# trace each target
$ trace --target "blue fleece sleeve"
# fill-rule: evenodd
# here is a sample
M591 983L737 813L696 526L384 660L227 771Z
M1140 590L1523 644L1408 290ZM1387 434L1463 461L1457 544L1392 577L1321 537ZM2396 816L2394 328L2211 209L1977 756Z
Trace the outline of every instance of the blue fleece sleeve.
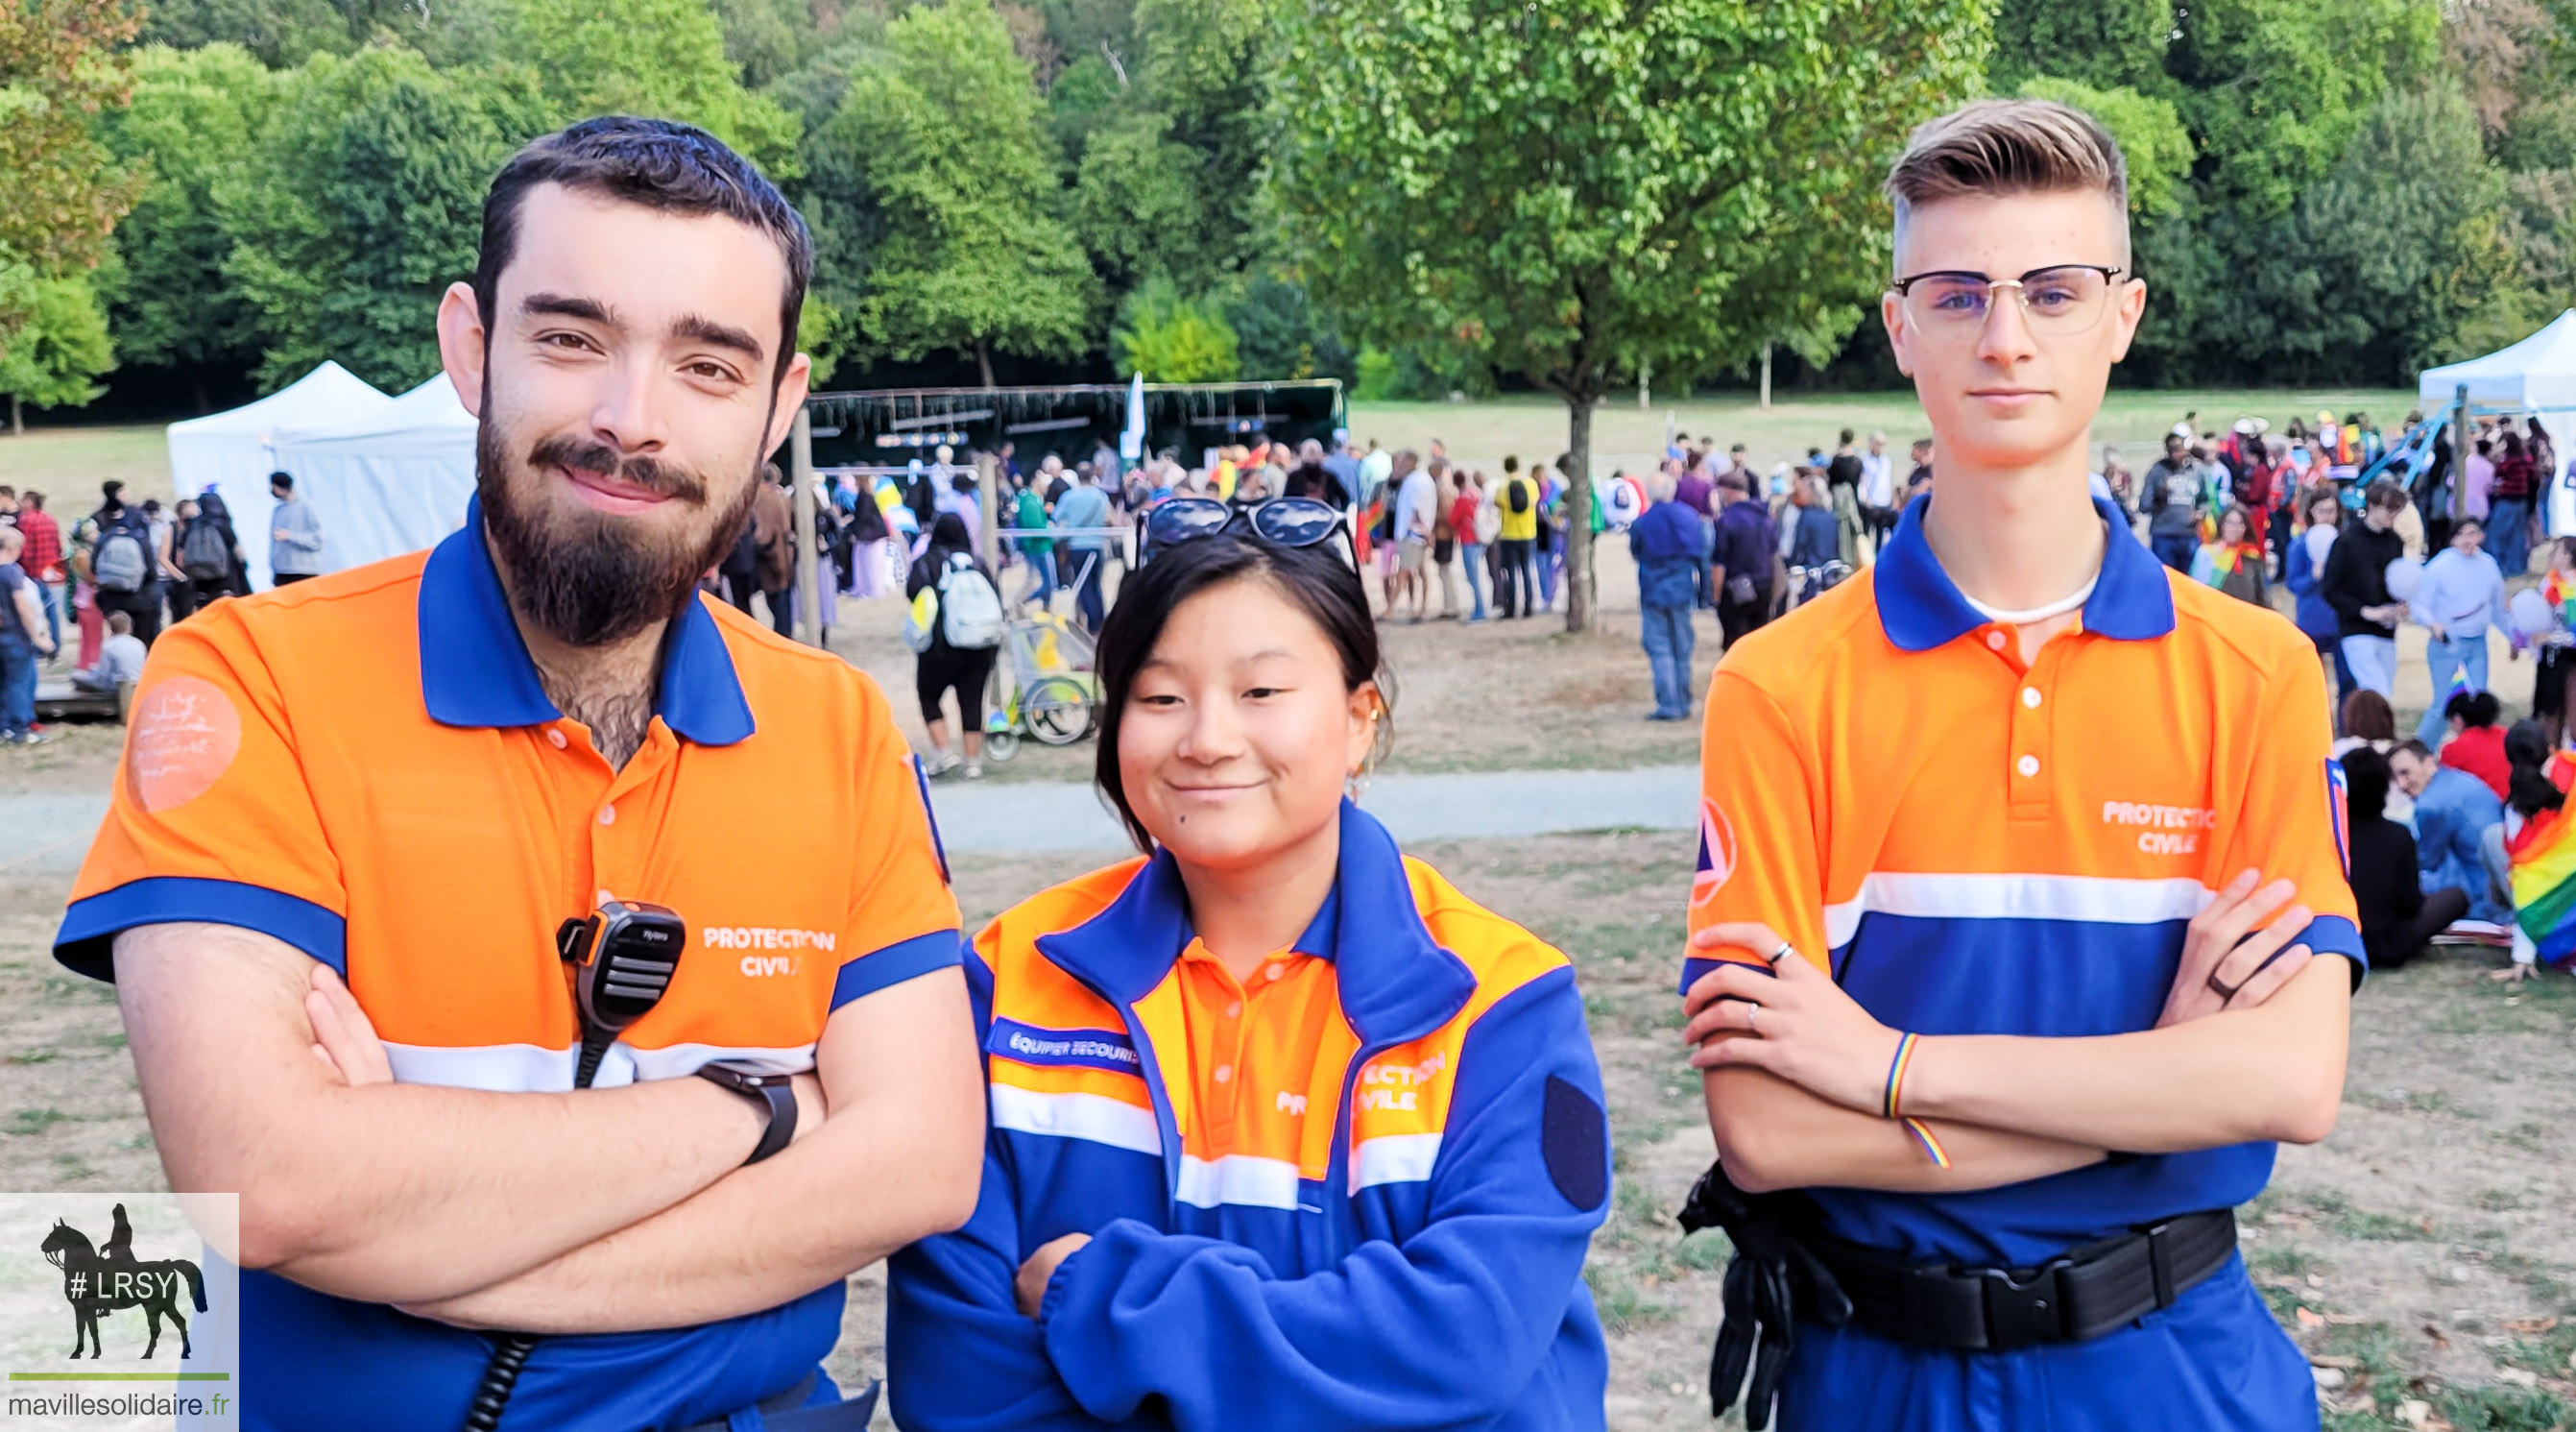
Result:
M1001 1131L989 1131L978 1203L968 1222L955 1232L919 1241L889 1259L887 1357L890 1410L899 1428L947 1432L999 1432L1004 1429L1063 1429L1067 1432L1091 1432L1106 1425L1077 1406L1048 1359L1038 1324L1017 1310L1014 1279L1025 1254L1019 1247L1015 1176ZM971 945L964 960L980 1043L990 1024L992 975Z
M2442 870L2452 842L2450 817L2437 804L2419 801L2414 808L2417 840L2417 864L2420 877L2428 881L2436 881Z
M1117 1420L1158 1405L1176 1429L1411 1429L1484 1425L1522 1399L1582 1292L1580 1274L1591 1233L1605 1218L1610 1175L1600 1078L1570 970L1557 970L1498 1002L1468 1036L1421 1231L1402 1243L1367 1241L1331 1271L1281 1280L1254 1251L1204 1237L1169 1235L1121 1219L1059 1266L1040 1313L1047 1348L1064 1383L1091 1414Z

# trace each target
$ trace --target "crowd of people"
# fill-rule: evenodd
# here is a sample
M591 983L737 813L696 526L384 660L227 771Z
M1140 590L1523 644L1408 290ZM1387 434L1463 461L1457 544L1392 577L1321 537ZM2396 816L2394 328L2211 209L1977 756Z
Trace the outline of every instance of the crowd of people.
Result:
M157 497L129 502L122 481L103 482L99 507L65 527L43 492L0 485L0 743L37 744L51 737L34 713L38 681L48 671L63 673L75 690L105 696L130 686L140 675L143 656L165 628L219 599L251 592L250 571L232 515L219 492L211 489L166 507ZM289 585L325 571L325 537L310 504L298 497L291 474L271 474L270 565L275 585Z

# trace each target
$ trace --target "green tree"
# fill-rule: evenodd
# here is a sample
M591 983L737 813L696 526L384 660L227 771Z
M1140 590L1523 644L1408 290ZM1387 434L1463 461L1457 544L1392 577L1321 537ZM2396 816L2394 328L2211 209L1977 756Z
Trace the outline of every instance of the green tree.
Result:
M1213 302L1188 300L1169 279L1157 276L1136 289L1122 305L1111 343L1121 379L1141 373L1148 382L1179 383L1230 381L1239 375L1237 335Z
M2523 335L2513 252L2506 233L2507 175L2485 158L2478 118L2460 91L2445 84L2423 92L2392 92L2380 100L2328 180L2303 197L2297 219L2298 257L2256 275L2258 283L2292 288L2270 307L2287 319L2279 347L2307 372L2356 372L2368 381L2403 384L2421 367L2455 360Z
M2437 64L2440 13L2436 0L2347 0L2328 6L2310 0L2202 0L2178 11L2177 33L2168 57L2168 71L2183 88L2176 102L2202 156L2203 195L2226 207L2239 231L2256 231L2289 214L2301 194L2333 168L2394 76L2425 75Z
M13 254L46 275L88 268L106 255L112 228L130 206L142 180L115 163L91 130L97 115L123 102L128 85L127 67L115 48L133 37L137 25L120 0L19 0L0 6L0 196L0 257Z
M1143 47L1140 77L1151 105L1173 116L1177 134L1207 152L1215 163L1214 181L1236 203L1246 196L1239 190L1260 172L1275 125L1275 115L1262 98L1271 92L1274 76L1266 72L1270 43L1289 8L1272 0L1136 0L1135 25Z
M2043 75L2072 80L2095 89L2131 89L2153 94L2165 87L2164 56L2175 24L2173 0L1998 0L1993 24L1994 44L1989 75L1999 91L2016 91L2029 79Z
M725 48L723 28L705 0L511 0L495 11L494 44L501 60L531 67L556 124L605 113L628 113L678 120L705 128L744 154L774 179L793 175L797 165L797 124L774 100L745 91Z
M1202 189L1199 176L1204 161L1199 151L1169 138L1170 116L1154 110L1136 110L1091 132L1071 195L1074 226L1097 271L1113 288L1126 289L1158 273L1194 289L1212 285L1222 265L1227 239L1222 232L1211 233L1211 216L1231 207Z
M2102 89L2071 79L2042 76L2025 81L2018 92L2022 97L2056 101L2088 113L2107 129L2119 146L2127 173L2129 207L2134 218L2172 216L2182 205L2196 151L2173 103L2124 87Z
M117 163L92 132L98 115L123 101L128 82L124 59L115 49L133 36L137 25L119 0L16 0L0 4L0 197L0 304L0 364L9 363L22 329L60 306L42 282L84 272L112 254L110 233L131 205L144 179Z
M291 77L263 141L242 175L217 187L217 205L232 243L223 271L251 311L264 350L257 381L273 390L329 357L381 388L398 390L421 382L439 367L432 319L445 286L472 273L478 244L481 202L491 176L513 147L547 128L550 112L532 91L473 70L435 71L417 52L379 43L348 57L318 56Z
M1076 236L1059 214L1062 195L1029 67L1013 52L1008 30L983 0L949 0L912 9L887 27L883 48L852 73L841 107L808 151L815 167L807 209L832 276L826 293L853 321L853 356L914 360L932 351L972 353L986 386L993 386L991 353L1057 357L1082 350L1090 322L1092 277Z
M1500 0L1316 0L1284 21L1299 101L1288 108L1287 199L1302 239L1302 266L1319 299L1382 346L1454 334L1566 402L1575 479L1569 502L1569 628L1583 629L1591 616L1589 472L1593 410L1611 384L1647 365L1667 384L1739 365L1782 334L1852 324L1886 279L1888 214L1876 188L1910 126L1974 91L1982 80L1987 34L1984 0L1783 0L1752 7L1725 0L1665 0L1644 8L1593 0L1529 7Z
M125 108L102 115L101 135L112 154L152 178L115 234L121 270L105 295L122 360L129 365L169 367L223 364L246 368L257 360L252 310L225 280L224 265L231 245L216 204L217 189L241 184L281 83L247 51L227 41L186 52L155 44L135 52L133 97Z
M22 404L51 408L84 406L105 391L92 380L116 366L106 319L86 272L43 278L20 266L21 282L27 295L27 317L0 360L0 392L8 395L12 434L24 434Z
M318 53L345 54L357 47L349 16L331 0L157 0L147 8L141 40L186 51L213 45L236 45L268 66L286 69Z
M1291 277L1262 272L1245 285L1242 294L1226 309L1226 319L1237 335L1244 375L1256 379L1283 380L1334 377L1351 386L1358 381L1358 358L1330 323L1315 309L1304 286Z

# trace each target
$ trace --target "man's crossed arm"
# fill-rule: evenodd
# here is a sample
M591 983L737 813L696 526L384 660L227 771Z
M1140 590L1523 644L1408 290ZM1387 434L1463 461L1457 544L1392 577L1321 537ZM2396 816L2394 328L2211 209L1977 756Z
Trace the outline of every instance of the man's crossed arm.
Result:
M1747 1190L1825 1186L1928 1192L1998 1187L2100 1162L2106 1151L2175 1152L2253 1141L2319 1142L2333 1129L2346 1059L2350 975L2342 958L2317 959L2296 940L2311 918L2285 881L2260 888L2249 870L2193 920L2167 1006L2154 1030L2089 1038L1973 1036L1921 1040L1909 1069L1902 1111L1932 1125L1950 1158L1946 1169L1927 1159L1901 1124L1880 1115L1897 1032L1877 1022L1832 980L1791 953L1773 974L1745 964L1721 966L1692 985L1684 1040L1695 1046L1712 1126L1731 1177ZM1720 923L1694 936L1694 949L1738 948L1768 954L1782 943L1766 926Z
M118 993L155 1138L173 1188L241 1194L241 1262L338 1296L398 1304L449 1321L556 1333L679 1326L768 1308L829 1284L915 1238L957 1226L971 1210L982 1150L981 1090L963 979L951 969L900 983L835 1010L817 1047L817 1080L800 1078L797 1142L762 1164L743 1169L765 1120L752 1101L696 1078L563 1093L502 1093L394 1083L365 1015L329 970L275 938L223 925L145 926L117 937Z

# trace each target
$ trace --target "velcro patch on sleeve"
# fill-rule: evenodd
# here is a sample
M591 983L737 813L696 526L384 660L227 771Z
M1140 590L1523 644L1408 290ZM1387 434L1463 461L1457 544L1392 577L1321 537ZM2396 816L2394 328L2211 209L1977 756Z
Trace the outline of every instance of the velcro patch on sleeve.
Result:
M1542 1154L1550 1179L1558 1191L1576 1208L1587 1212L1601 1207L1607 1196L1609 1179L1605 1116L1602 1107L1580 1088L1552 1074L1545 1081L1541 1134Z

